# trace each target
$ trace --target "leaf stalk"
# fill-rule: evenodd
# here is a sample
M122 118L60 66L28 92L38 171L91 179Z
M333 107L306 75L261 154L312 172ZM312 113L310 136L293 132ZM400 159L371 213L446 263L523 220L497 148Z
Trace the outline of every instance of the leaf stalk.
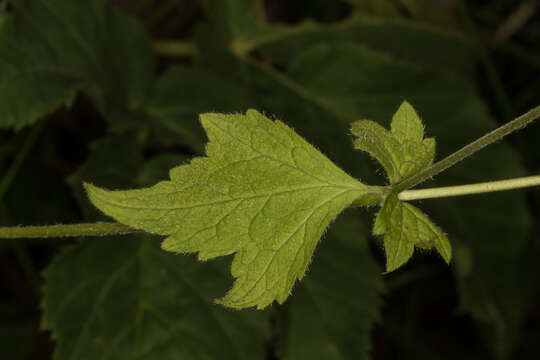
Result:
M448 197L501 191L536 186L540 186L540 175L531 176L498 181L485 182L473 184L423 189L417 190L407 190L403 191L398 194L398 199L404 201L434 198Z
M394 186L394 189L399 192L409 189L434 176L461 161L480 150L486 146L494 142L515 131L522 129L533 121L540 117L540 106L537 106L526 113L485 135L436 163L399 183Z

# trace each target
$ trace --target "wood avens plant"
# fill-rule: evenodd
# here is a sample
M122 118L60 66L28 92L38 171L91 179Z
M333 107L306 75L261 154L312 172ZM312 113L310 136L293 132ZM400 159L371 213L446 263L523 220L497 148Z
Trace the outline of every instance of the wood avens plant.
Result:
M272 120L255 110L249 110L244 114L203 114L200 118L209 140L205 156L170 170L170 179L145 189L110 191L85 183L89 198L96 207L119 222L35 227L0 228L0 237L32 237L118 234L141 230L166 236L162 244L164 250L179 253L197 252L201 261L234 253L231 272L236 279L233 287L219 303L236 308L256 307L261 309L276 301L284 303L296 281L304 276L314 250L325 230L340 212L350 206L380 206L373 227L373 235L384 235L387 273L396 270L411 258L415 248L434 249L448 264L452 257L452 247L445 233L417 208L404 200L409 200L495 191L540 184L540 176L485 183L433 189L408 190L489 144L526 125L540 116L540 106L479 139L433 165L436 144L434 138L424 138L424 126L410 103L403 102L392 118L390 131L370 120L355 121L351 126L355 148L367 152L383 166L388 180L388 186L370 186L352 178L282 122Z

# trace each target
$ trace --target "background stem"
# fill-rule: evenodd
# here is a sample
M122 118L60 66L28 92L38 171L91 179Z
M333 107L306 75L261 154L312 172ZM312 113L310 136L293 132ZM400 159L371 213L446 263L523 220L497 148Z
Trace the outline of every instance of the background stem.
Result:
M170 57L177 58L192 58L198 56L198 50L195 43L187 41L171 40L160 40L153 43L154 49L160 56Z

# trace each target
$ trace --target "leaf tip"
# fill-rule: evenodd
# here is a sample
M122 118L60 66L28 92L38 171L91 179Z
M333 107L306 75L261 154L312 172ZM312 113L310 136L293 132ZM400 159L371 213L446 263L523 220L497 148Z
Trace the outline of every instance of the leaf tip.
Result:
M403 100L400 105L400 107L409 108L413 110L414 110L414 109L410 102L404 99Z
M392 273L401 268L410 260L410 257L406 259L401 261L397 261L393 259L387 257L386 265L385 267L385 271L381 274L386 275Z
M386 268L386 270L381 274L386 275L392 273L404 266L408 261L410 258L403 261L397 263L394 261L389 260L391 259L387 259Z
M90 192L92 192L96 187L92 184L88 182L84 181L82 181L82 185L87 194Z
M246 111L246 116L263 116L263 114L257 110L251 108Z
M437 249L443 259L446 263L448 265L450 265L452 258L452 252L451 247L450 249L440 250L442 249Z
M82 184L87 193L87 194L91 195L90 194L102 189L90 183L83 181Z

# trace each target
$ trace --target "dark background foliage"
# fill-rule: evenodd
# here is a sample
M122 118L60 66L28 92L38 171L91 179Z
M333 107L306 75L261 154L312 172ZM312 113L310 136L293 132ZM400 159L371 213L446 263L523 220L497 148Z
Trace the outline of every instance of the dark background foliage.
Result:
M204 152L205 137L196 116L205 111L240 112L252 107L284 121L350 173L369 184L384 184L382 169L366 155L353 150L347 124L358 119L372 119L386 126L403 98L411 102L423 118L428 136L436 136L438 159L540 103L540 2L535 0L462 1L458 0L207 0L0 0L0 224L8 226L85 222L106 220L87 200L80 183L84 180L103 187L124 189L145 186L167 178L167 170ZM402 270L382 276L384 255L380 241L369 234L375 210L348 210L333 224L318 247L307 274L284 305L275 305L264 311L232 311L211 303L232 284L228 274L229 258L201 263L192 256L167 254L158 248L159 239L148 236L0 241L0 353L8 359L371 359L538 359L540 355L539 268L536 261L540 243L540 193L535 189L451 199L426 200L418 203L447 233L456 253L450 267L434 254L418 253ZM540 171L540 125L536 124L492 146L425 184L429 186L469 183L536 174Z

